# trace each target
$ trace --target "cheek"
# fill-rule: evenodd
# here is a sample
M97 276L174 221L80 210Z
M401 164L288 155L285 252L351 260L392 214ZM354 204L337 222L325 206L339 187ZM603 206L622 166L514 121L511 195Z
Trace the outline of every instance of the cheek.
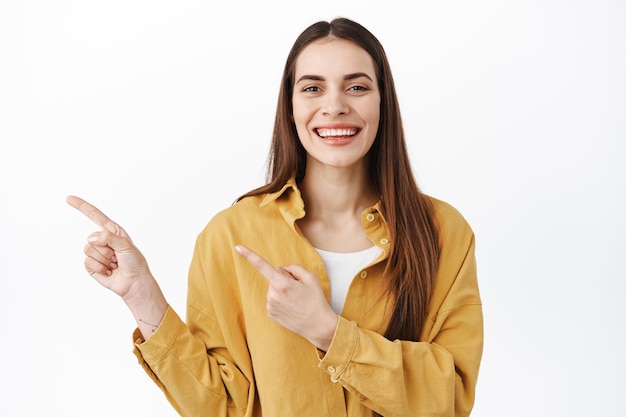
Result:
M307 130L307 125L309 118L309 113L303 105L299 104L295 101L293 103L292 121L294 122L297 131L299 135L304 134Z
M379 127L380 121L380 112L378 108L376 108L363 115L367 122L371 127L371 131L377 132Z
M293 123L295 124L296 130L300 136L306 129L306 124L298 114L294 112L292 116Z
M379 96L373 96L368 102L364 102L360 109L360 115L373 129L377 131L380 120L381 115L380 109L381 101Z
M378 127L380 120L380 113L379 109L376 109L376 110L372 112L371 117L373 123Z

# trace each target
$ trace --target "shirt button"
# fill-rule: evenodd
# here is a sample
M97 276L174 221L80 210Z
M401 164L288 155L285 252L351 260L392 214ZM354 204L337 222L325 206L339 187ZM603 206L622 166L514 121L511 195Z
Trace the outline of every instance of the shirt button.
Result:
M366 218L369 222L373 222L375 219L375 215L372 213L368 213L370 214L367 214Z
M365 279L367 276L367 271L362 271L359 276L360 276L361 279Z
M334 366L328 366L327 369L328 372L332 374L333 374L337 371L336 370Z
M382 238L384 239L380 239L380 243L384 245L388 244L389 242L390 241L386 238Z

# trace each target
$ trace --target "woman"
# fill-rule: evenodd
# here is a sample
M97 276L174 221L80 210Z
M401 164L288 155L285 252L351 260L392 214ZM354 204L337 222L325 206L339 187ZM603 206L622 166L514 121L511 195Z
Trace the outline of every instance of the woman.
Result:
M395 90L387 58L378 40L361 25L346 19L314 23L298 37L288 57L282 78L266 185L241 197L235 204L215 216L198 237L189 273L186 323L169 307L144 259L123 229L94 207L74 196L67 200L104 229L88 237L85 267L94 278L123 298L137 320L135 351L142 365L181 415L258 416L468 416L472 407L482 348L482 312L476 276L473 233L460 214L447 204L422 194L417 187L409 164Z

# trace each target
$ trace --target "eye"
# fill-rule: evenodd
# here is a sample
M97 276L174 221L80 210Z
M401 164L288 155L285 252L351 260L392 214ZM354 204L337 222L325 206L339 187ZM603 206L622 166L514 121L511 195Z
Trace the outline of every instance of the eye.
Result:
M363 96L368 94L371 90L372 89L368 86L363 84L354 84L347 87L346 93L355 96Z
M307 92L312 93L321 91L319 90L321 89L317 86L308 86L302 89L303 92Z

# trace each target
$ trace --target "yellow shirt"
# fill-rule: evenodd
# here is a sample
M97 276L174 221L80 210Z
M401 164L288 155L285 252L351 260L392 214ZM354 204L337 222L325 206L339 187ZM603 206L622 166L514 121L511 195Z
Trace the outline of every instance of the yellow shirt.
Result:
M473 232L460 214L446 203L433 199L442 249L436 284L426 324L419 342L391 341L382 336L391 315L391 302L381 298L385 285L382 276L389 249L389 230L377 204L362 213L362 224L371 241L384 250L378 259L354 276L330 347L322 358L312 344L269 319L266 310L267 280L233 249L237 243L247 246L275 265L300 264L317 275L328 300L329 282L321 258L295 225L296 220L305 216L304 205L296 185L290 181L280 192L244 199L216 215L198 237L189 273L186 325L170 307L156 332L145 343L135 331L135 352L145 370L160 387L175 409L183 416L347 417L394 416L468 416L472 408L483 343L482 307L477 283Z

